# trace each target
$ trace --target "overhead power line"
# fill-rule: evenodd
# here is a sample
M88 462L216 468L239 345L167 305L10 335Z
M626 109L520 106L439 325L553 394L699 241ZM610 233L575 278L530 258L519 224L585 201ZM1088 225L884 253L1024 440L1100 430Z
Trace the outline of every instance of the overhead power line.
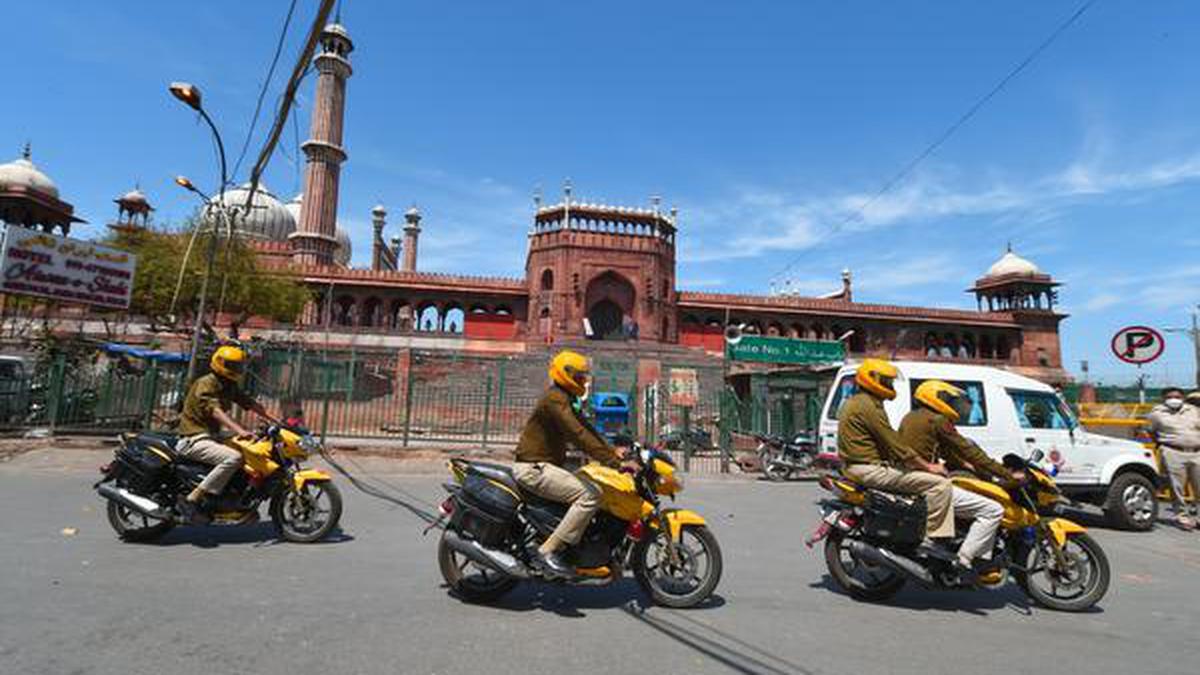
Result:
M935 152L997 95L1014 79L1028 67L1095 4L1096 0L1086 0L1078 9L1059 25L1034 49L1019 62L985 94L972 105L918 154L885 182L870 198L840 221L830 230L829 235L835 234L851 223L863 219L867 210L906 178L926 159ZM779 280L791 270L806 255L802 253L787 264L771 278L773 282Z
M297 0L291 0L283 25L281 29L268 71L262 83L253 114L251 123L233 170L232 175L236 176L248 150L264 101L282 52L297 2Z

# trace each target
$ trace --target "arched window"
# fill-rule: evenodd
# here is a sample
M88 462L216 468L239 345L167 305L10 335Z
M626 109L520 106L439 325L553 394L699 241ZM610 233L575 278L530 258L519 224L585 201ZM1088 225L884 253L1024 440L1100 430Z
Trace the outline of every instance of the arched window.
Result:
M465 322L465 314L461 307L453 306L445 312L443 323L443 331L450 333L455 333L460 334L464 332Z
M554 275L552 269L545 269L541 276L541 291L552 291L554 287Z

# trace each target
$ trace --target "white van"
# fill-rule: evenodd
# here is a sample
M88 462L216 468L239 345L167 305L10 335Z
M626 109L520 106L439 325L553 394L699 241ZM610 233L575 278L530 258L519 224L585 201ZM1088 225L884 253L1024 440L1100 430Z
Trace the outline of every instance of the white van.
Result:
M1098 436L1081 429L1071 410L1050 386L1005 370L990 367L933 362L895 362L901 374L896 383L897 398L883 404L894 429L913 406L913 391L926 379L942 379L964 390L972 403L971 412L956 423L960 433L973 440L990 455L999 459L1010 452L1028 458L1038 449L1044 454L1043 463L1058 466L1056 481L1067 498L1102 507L1111 525L1125 529L1146 530L1152 527L1159 513L1155 492L1161 480L1151 451L1135 441ZM826 401L819 428L821 451L837 454L837 417L841 404L855 392L854 378L856 363L840 368Z

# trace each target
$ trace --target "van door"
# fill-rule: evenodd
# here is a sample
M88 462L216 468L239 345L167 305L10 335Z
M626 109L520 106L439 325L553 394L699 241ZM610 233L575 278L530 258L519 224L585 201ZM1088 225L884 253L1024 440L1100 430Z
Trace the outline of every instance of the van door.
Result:
M839 375L830 391L819 425L819 452L837 454L837 421L841 406L857 391L854 379L854 371L843 371Z
M1086 449L1076 444L1074 434L1074 418L1059 397L1053 392L1009 389L1024 446L1023 455L1027 457L1039 450L1044 454L1043 463L1058 466L1057 481L1065 483L1097 482L1102 468Z

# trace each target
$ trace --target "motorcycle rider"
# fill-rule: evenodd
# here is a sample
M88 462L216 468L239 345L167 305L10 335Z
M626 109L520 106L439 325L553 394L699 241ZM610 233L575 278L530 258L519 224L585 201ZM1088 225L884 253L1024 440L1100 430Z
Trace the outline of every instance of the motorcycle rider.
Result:
M973 442L958 433L954 423L969 414L971 403L962 389L940 380L926 380L916 388L913 397L917 404L902 420L898 433L906 445L917 453L923 461L943 464L951 470L966 471L986 480L994 478L1007 486L1022 477L1019 472L1011 472L1004 466L990 457ZM1005 511L997 501L957 487L951 487L954 514L963 519L972 519L971 525L957 553L957 567L964 580L975 575L973 564L977 558L989 559ZM990 576L986 573L981 577L986 581Z
M518 483L531 493L545 499L570 505L557 527L538 549L537 563L548 576L571 577L575 571L560 558L559 550L578 542L599 506L599 491L594 485L563 468L569 444L601 463L614 467L620 466L620 457L580 414L580 407L587 390L591 371L589 359L573 351L565 350L554 356L549 366L550 386L536 405L519 438L515 453L513 474Z
M838 415L838 452L843 464L843 473L863 486L895 493L924 496L927 510L926 537L931 540L950 539L955 535L951 485L945 467L940 464L923 460L899 435L891 426L883 407L883 401L895 398L894 382L900 373L894 365L882 359L868 358L856 369L855 380L858 391L845 402ZM940 549L933 540L928 544Z
M210 364L211 372L195 380L191 385L185 399L178 429L181 439L177 447L177 453L186 459L214 466L197 487L193 489L181 503L185 517L194 522L205 522L207 518L207 500L220 494L228 482L243 467L242 453L219 440L222 433L228 431L240 438L248 438L253 435L229 414L234 403L250 412L267 418L266 409L242 391L248 356L243 349L229 344L218 348L211 357Z

